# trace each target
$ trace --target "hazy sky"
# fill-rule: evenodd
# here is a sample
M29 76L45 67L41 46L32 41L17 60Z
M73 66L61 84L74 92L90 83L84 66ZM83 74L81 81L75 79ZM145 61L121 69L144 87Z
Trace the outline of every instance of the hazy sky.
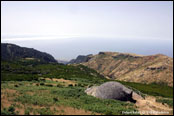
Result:
M1 2L1 42L15 43L23 46L30 47L38 48L39 50L48 52L57 58L62 57L59 59L70 59L80 54L88 54L89 51L95 53L102 50L106 51L110 50L119 52L118 50L127 52L133 52L143 54L156 53L157 51L153 50L153 48L151 52L147 53L146 49L149 44L145 44L144 50L137 52L135 45L136 46L140 46L139 43L131 43L135 49L131 51L126 47L130 42L137 41L141 42L148 41L146 42L153 41L154 47L158 46L161 51L157 48L158 49L158 53L162 53L173 57L173 2L123 2L111 1L107 2L102 1L98 2L88 2L90 1L82 2L70 1L64 2L66 1L57 2L59 1L51 2L40 1L34 2L35 1L25 2L18 1L12 2L13 1L5 2ZM111 41L116 43L107 44L108 46L103 49L101 45L102 43ZM78 44L83 44L77 41L87 41L88 46L81 46ZM90 43L96 45L96 48L90 48ZM118 41L125 44L126 46L122 45L117 45ZM55 45L59 45L65 49L63 49ZM69 51L72 50L75 49L73 53ZM163 49L159 46L163 45ZM50 46L54 48L51 50ZM46 44L42 44L43 41ZM114 49L114 45L117 46ZM34 47L34 42L36 42ZM49 50L45 48L50 48ZM62 51L61 53L60 48Z

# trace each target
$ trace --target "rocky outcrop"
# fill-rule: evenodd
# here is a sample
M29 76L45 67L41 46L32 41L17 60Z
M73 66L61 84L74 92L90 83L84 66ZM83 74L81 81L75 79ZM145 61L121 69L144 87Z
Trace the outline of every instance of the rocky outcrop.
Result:
M173 86L173 58L160 54L146 56L134 54L127 53L111 52L99 52L99 54L94 55L86 62L84 62L80 63L88 67L94 69L101 74L112 79L131 82L146 83L146 84L151 83L164 83L168 85L169 86Z
M116 82L107 82L99 86L92 86L92 87L85 90L85 92L89 95L91 95L98 98L105 99L112 99L124 101L130 101L135 103L137 101L133 99L133 93L137 95L138 96L138 94L137 94L130 89L129 89L120 83ZM142 98L140 95L139 97Z
M24 58L32 59L33 58L38 59L40 61L44 62L48 62L48 63L52 62L56 63L57 62L54 58L54 57L47 53L43 52L41 52L32 48L21 47L13 44L3 43L1 43L1 60L5 60L7 61L12 60L16 60Z
M79 63L87 62L92 58L92 54L90 54L86 56L84 55L79 55L76 59L72 59L68 64L72 64Z
M157 67L148 67L145 69L150 70L157 70L158 71L168 69L164 66L161 66Z

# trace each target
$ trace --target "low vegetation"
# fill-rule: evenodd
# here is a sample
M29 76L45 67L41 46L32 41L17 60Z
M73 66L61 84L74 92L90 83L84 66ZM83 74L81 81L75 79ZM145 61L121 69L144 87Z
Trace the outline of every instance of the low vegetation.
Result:
M110 113L111 114L122 114L122 111L136 111L136 110L133 105L133 103L129 103L115 100L104 100L89 96L84 92L85 88L76 86L64 86L60 88L56 86L45 86L47 85L40 86L36 86L32 80L32 84L27 84L30 82L23 82L26 83L22 85L17 88L12 85L15 84L13 83L18 84L18 82L13 82L9 81L9 82L2 83L2 89L8 88L9 89L16 90L20 95L13 96L13 102L17 103L21 103L22 105L43 107L42 110L36 109L38 108L34 109L40 114L43 115L50 114L48 115L55 114L57 113L48 108L46 111L46 107L57 106L63 106L72 107L76 109L83 109L86 111L90 111L94 113L106 114ZM32 112L28 111L25 111L26 114L30 114ZM9 112L5 110L4 110L4 112Z
M155 101L160 102L164 104L166 104L173 108L173 98L168 99L170 98L159 98Z
M19 113L15 112L15 110L14 106L11 106L7 108L3 108L3 110L1 110L1 115L17 115Z
M165 97L173 98L173 87L170 87L164 84L158 84L154 83L150 84L144 84L131 82L127 82L119 81L121 83L125 85L136 89L142 92L143 93L150 95L156 96L160 96Z
M22 114L21 112L17 112L17 106L6 107L2 99L7 100L10 104L17 103L21 105L21 109L24 109L23 114L39 114L43 115L62 114L66 114L66 112L59 107L69 107L73 108L77 110L84 110L93 114L119 115L121 115L123 111L137 111L133 103L128 102L124 102L116 100L104 100L96 98L92 96L87 95L84 91L87 87L90 87L94 85L99 85L105 82L109 81L94 70L88 68L82 65L75 66L69 65L64 65L52 63L53 64L43 64L45 63L38 64L28 61L25 65L19 61L9 62L1 61L1 91L7 89L11 90L15 90L16 92L12 94L0 92L2 93L0 94L6 96L1 98L2 103L1 108L1 115L9 115ZM173 94L173 88L169 87L165 85L151 84L147 84L149 85L144 84L125 82L120 82L123 84L145 94L170 98L170 99L160 99L157 101L164 103L166 103L172 107L173 107L173 98L172 100ZM67 81L60 81L58 80L54 81L54 79L69 80ZM52 109L51 107L55 107L57 109ZM74 83L67 83L72 81ZM45 79L49 77L49 80Z

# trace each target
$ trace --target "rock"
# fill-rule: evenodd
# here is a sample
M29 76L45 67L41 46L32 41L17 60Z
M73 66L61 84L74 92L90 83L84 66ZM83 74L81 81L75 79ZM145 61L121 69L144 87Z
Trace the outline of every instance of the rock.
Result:
M137 95L139 94L137 94L130 89L129 89L120 83L116 82L114 82L110 81L112 82L107 82L99 86L93 86L89 88L88 88L84 91L89 95L91 95L98 98L105 99L112 99L124 101L130 101L135 103L137 101L133 99L132 96L134 92L134 96Z
M138 100L144 100L144 98L138 94L134 92L133 91L132 98L133 99L137 101Z
M145 69L150 70L163 70L168 69L164 66L154 67L150 66L152 67L148 67Z
M86 56L84 55L79 55L76 59L72 59L69 63L68 61L68 64L72 64L77 63L87 62L91 59L92 55L93 54L90 54Z
M106 53L104 52L99 52L99 55L104 55Z

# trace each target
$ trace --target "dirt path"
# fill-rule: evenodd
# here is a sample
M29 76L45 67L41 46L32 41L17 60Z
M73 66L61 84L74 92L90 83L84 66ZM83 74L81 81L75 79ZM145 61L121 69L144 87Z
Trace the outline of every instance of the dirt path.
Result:
M134 95L134 99L138 100L137 101L135 105L137 106L140 113L140 114L145 115L173 115L173 109L171 108L167 105L161 104L163 103L156 102L156 98L152 96L146 96L145 99L142 98L136 95Z

